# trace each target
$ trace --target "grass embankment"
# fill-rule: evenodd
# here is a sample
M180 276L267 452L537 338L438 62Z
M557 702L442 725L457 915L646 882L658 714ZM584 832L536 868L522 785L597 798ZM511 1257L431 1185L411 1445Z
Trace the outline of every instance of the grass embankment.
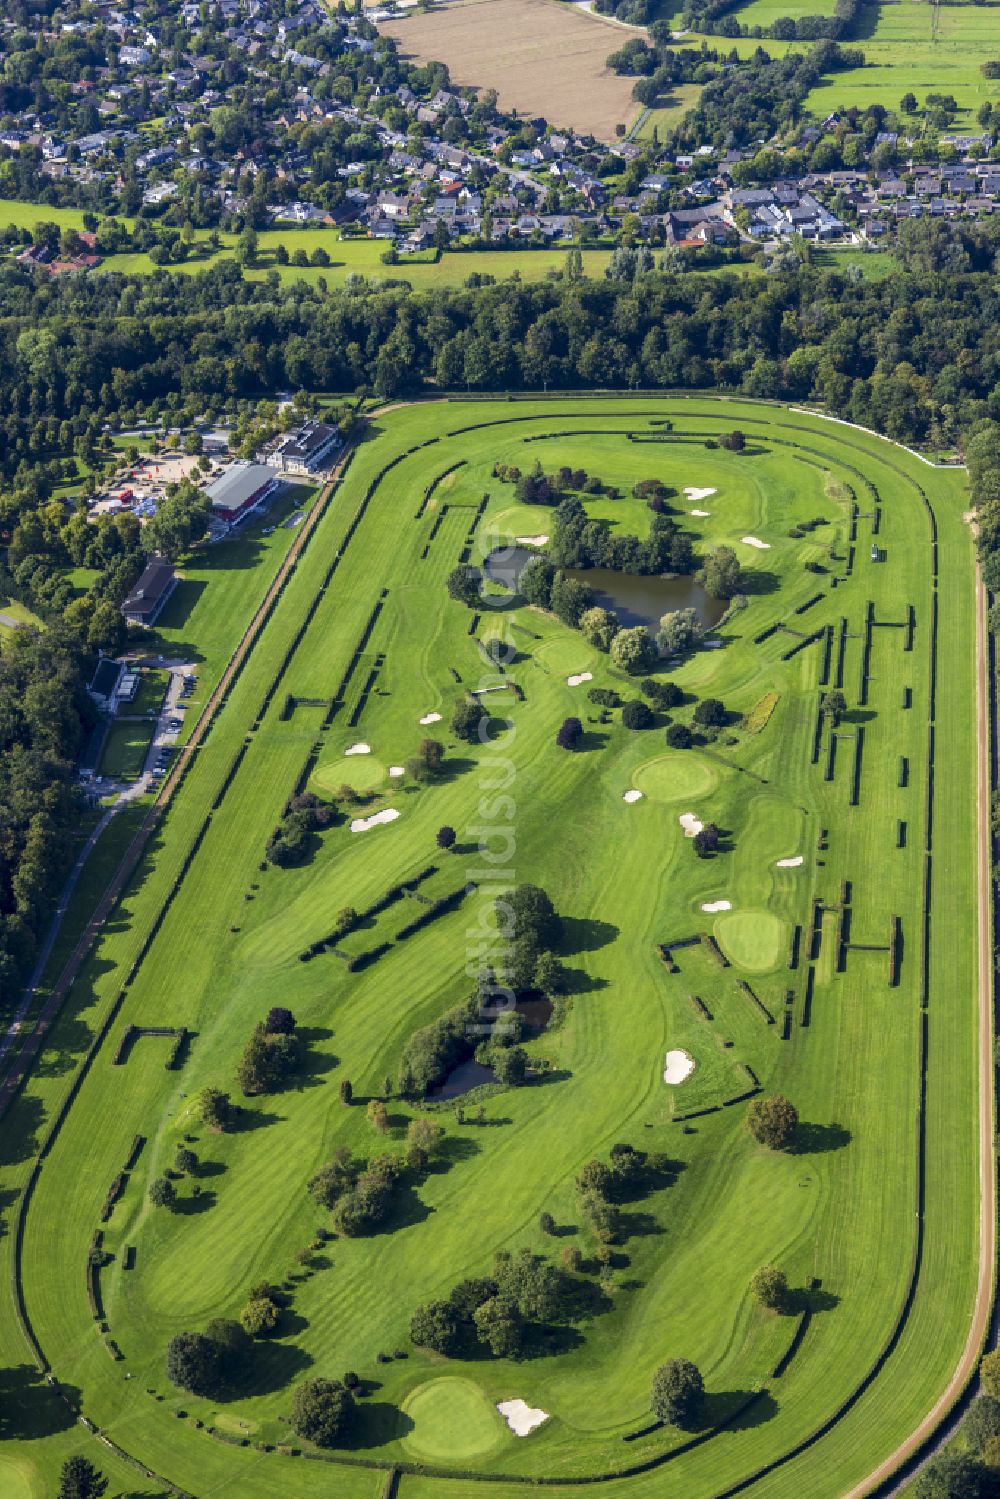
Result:
M359 450L158 834L157 846L96 950L51 1038L72 1060L107 1010L209 812L208 830L43 1168L28 1212L21 1267L31 1322L59 1377L81 1392L87 1414L156 1471L199 1493L228 1481L252 1499L291 1485L307 1498L330 1487L328 1468L216 1443L170 1414L178 1410L267 1444L285 1437L291 1383L353 1367L382 1386L364 1411L353 1455L412 1461L412 1443L441 1437L397 1415L443 1368L420 1353L380 1366L376 1354L405 1346L412 1306L487 1268L493 1248L583 1243L572 1177L623 1138L677 1160L676 1182L637 1205L614 1285L564 1353L515 1365L491 1360L447 1367L493 1402L517 1395L551 1416L530 1438L485 1450L485 1407L473 1400L462 1430L468 1467L560 1477L616 1468L677 1444L671 1433L622 1444L647 1419L649 1371L665 1356L691 1356L704 1371L716 1419L761 1384L769 1389L735 1426L626 1487L630 1499L661 1492L665 1478L692 1499L704 1499L801 1443L849 1397L907 1309L900 1340L868 1390L823 1439L767 1479L767 1496L840 1494L918 1422L956 1364L974 1288L976 1193L971 543L961 522L962 476L934 472L882 441L784 410L704 399L437 404L393 412ZM500 698L511 725L487 751L453 743L446 729L453 700L488 675L464 610L444 593L484 492L492 497L473 544L481 552L493 523L515 535L551 530L551 513L523 509L490 473L496 459L529 468L537 456L546 468L582 467L629 492L637 478L716 488L683 523L702 547L731 543L752 575L751 603L719 631L724 644L669 672L689 698L722 697L737 743L668 752L662 733L587 722L588 748L568 755L553 743L563 717L591 713L572 671L633 694L579 635L538 611L500 609L477 633L511 623L524 702ZM341 1077L363 1098L380 1092L408 1034L466 993L467 931L478 919L483 891L354 975L333 955L298 961L344 903L363 908L400 878L437 863L433 895L490 867L477 855L439 855L433 835L447 821L465 844L479 838L509 759L517 877L544 884L568 922L563 956L576 975L567 1021L529 1046L554 1064L555 1079L490 1098L484 1126L445 1119L448 1161L412 1194L388 1233L330 1246L327 1267L300 1271L294 1257L321 1221L303 1185L337 1143L367 1154L380 1146L359 1109L338 1104ZM295 1316L259 1354L254 1384L225 1406L173 1395L161 1367L170 1334L236 1311L261 1278L292 1281ZM213 1137L194 1127L190 1100L208 1082L227 1085L255 1020L286 1001L309 1033L310 1060L299 1087L250 1106L253 1128ZM323 785L363 777L400 820L362 835L331 827L298 870L259 870L264 844L314 744ZM931 669L930 524L917 485L926 488L941 528L933 852L941 869L931 908L923 1255L912 1287L921 1029L921 943ZM773 1156L749 1142L738 1106L701 1117L686 1134L671 1114L741 1092L740 1067L794 1099L806 1124L799 1153ZM793 926L808 928L814 897L835 908L850 880L853 943L885 944L893 915L905 933L899 986L889 988L887 954L852 950L839 970L829 914L807 1006L805 960L786 968ZM832 624L836 675L843 617L844 736L865 732L855 806L852 739L839 740L832 781L812 754L824 647L783 631L753 639L779 620L803 635ZM109 1326L126 1363L109 1359L86 1305L84 1262L102 1202L138 1131L147 1142L106 1233L115 1260L100 1276ZM45 1069L48 1053L5 1123L6 1189L16 1193L68 1076ZM777 1260L796 1286L821 1281L809 1329L784 1375L771 1377L794 1324L756 1312L746 1291L754 1269ZM144 1194L188 1129L206 1166L197 1210L154 1212ZM166 1072L161 1042L139 1041L124 1068L108 1067L122 1024L187 1025L195 1034L183 1071ZM441 784L414 790L372 770L404 762L426 731L449 743ZM12 1450L50 1478L71 1434L41 1441L42 1397ZM319 706L283 710L285 698L335 695L384 588L389 591L329 730ZM687 810L727 828L732 850L701 862L677 824ZM670 976L656 947L710 929L735 965L723 970L704 948L680 949ZM466 1499L478 1484L404 1476L402 1499ZM698 1063L690 1084L669 1091L661 1081L665 1050L685 1048ZM624 530L643 532L649 512L632 499L594 504ZM204 604L199 653L214 660L231 617ZM705 450L704 437L739 425L751 437L747 456ZM381 1476L340 1468L338 1494L378 1494ZM860 690L867 601L875 602L868 703ZM0 1315L2 1362L24 1359L10 1310ZM759 733L737 727L770 690L780 698ZM275 680L338 549L344 552L279 680ZM875 501L866 481L877 487L883 564L867 562ZM846 576L852 486L860 505L854 569ZM631 443L625 429L655 434L668 415L673 441ZM535 1227L543 1210L568 1232L554 1244ZM360 936L393 938L410 910ZM373 746L369 766L343 752L359 739ZM780 1039L785 990L794 991L788 1041ZM917 612L913 651L904 650L908 606ZM396 1136L413 1110L390 1103ZM733 912L711 917L700 908L722 898ZM777 1016L770 1026L738 980ZM824 523L802 538L788 532L819 516Z

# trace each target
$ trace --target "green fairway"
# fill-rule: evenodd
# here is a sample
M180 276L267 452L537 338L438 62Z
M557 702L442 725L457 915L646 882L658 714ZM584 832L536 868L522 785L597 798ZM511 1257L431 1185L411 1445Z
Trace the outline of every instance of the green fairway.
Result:
M716 918L714 929L720 945L735 967L754 973L765 973L775 968L787 949L788 929L784 923L767 911L732 911Z
M503 1444L503 1423L494 1406L488 1401L479 1387L470 1380L442 1376L418 1387L406 1399L402 1409L413 1425L403 1444L406 1450L419 1460L441 1461L458 1463L492 1454Z
M0 1186L12 1195L1 1250L43 1354L92 1422L158 1476L190 1493L378 1499L395 1464L402 1499L512 1499L534 1477L567 1496L576 1480L649 1467L600 1486L610 1499L710 1499L737 1484L764 1499L837 1499L890 1452L930 1409L960 1357L975 1292L977 1223L974 602L964 479L858 430L781 407L703 397L625 397L440 401L376 413L65 1007L4 1125ZM699 648L651 674L681 688L681 702L638 731L588 698L594 688L638 699L641 685L554 615L489 590L473 610L447 596L446 579L461 557L479 561L502 536L551 535L553 508L521 505L493 466L533 468L583 470L621 491L582 498L617 534L649 535L651 512L632 486L656 476L699 556L724 543L738 552L746 598ZM550 1027L522 1042L537 1077L481 1092L461 1118L449 1105L389 1094L384 1136L366 1118L367 1100L385 1097L410 1036L468 995L497 880L541 884L565 922L559 948L569 991ZM441 1358L410 1341L412 1311L523 1247L557 1263L568 1248L580 1311L523 1357ZM294 532L280 525L191 556L153 644L197 661L199 699L221 671ZM408 1122L426 1115L446 1131L441 1161L407 1175L390 1219L371 1235L317 1240L330 1221L305 1184L334 1151L405 1153ZM256 1341L251 1369L223 1400L180 1393L163 1372L170 1338L240 1312L252 1285L283 1285L289 1304L273 1337ZM622 1236L601 1268L574 1180L623 1142L663 1156L670 1169L623 1208ZM323 1461L292 1460L291 1392L305 1377L361 1379L355 1433ZM307 1043L306 1063L282 1093L239 1099L234 1069L254 1026L274 1004L289 1006ZM702 1441L648 1423L651 1371L673 1356L695 1360L708 1388ZM264 863L264 849L291 795L305 787L333 797L345 782L360 793L287 869ZM8 1450L52 1490L61 1457L87 1434L44 1392ZM747 1096L782 1091L803 1121L791 1151L767 1151L743 1128ZM809 1317L763 1313L747 1291L755 1270L772 1261L785 1270ZM245 1110L236 1128L215 1134L198 1123L194 1099L209 1084L233 1091ZM466 744L449 727L463 693L490 688L491 741ZM147 1194L187 1135L200 1166L176 1181L177 1208L153 1208ZM183 1064L168 1068L169 1039L144 1035L111 1065L126 1025L189 1030ZM445 747L442 773L426 781L389 776L433 736ZM516 1398L550 1417L522 1441L506 1430L495 1403ZM0 1364L28 1359L11 1299L0 1310ZM108 1259L98 1272L104 1332L88 1305L86 1259L97 1228ZM689 813L721 830L719 850L702 858L678 818ZM668 1050L689 1051L696 1069L676 1087L662 1076ZM704 736L695 713L706 697L723 701L726 723ZM848 705L836 729L820 713L821 693L838 688ZM512 648L504 674L489 665L480 641L499 638ZM582 747L564 751L555 735L569 715L582 719ZM139 1135L138 1155L105 1222L100 1212ZM109 1016L112 1020L82 1078L75 1067ZM691 749L667 746L677 724L696 731ZM742 455L718 445L736 427L747 435ZM357 916L345 938L331 935L345 907ZM457 831L456 853L437 847L444 824Z

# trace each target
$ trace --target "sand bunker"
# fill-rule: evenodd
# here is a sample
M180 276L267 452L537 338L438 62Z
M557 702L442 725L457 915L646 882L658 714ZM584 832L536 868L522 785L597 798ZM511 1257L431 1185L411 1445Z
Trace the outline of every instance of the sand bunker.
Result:
M573 674L567 677L567 685L574 687L593 680L593 676L591 672L584 672Z
M801 866L804 861L803 855L781 859L776 862L776 867L781 868L795 868Z
M429 725L440 721L442 716L440 713L434 712L423 715L419 720L420 725Z
M732 903L728 900L722 900L714 901L701 904L701 911L708 913L715 913L732 909Z
M633 803L643 798L643 791L636 789L631 789L623 794L623 800L628 803Z
M707 510L695 508L690 511L691 515L695 517L707 517L711 514Z
M402 777L405 773L405 767L399 766L390 766L388 772L391 777Z
M515 542L520 545L541 547L546 544L550 538L545 533L533 536L519 536L515 537Z
M399 810L392 808L388 808L364 818L354 819L349 826L352 833L366 831L379 824L391 822L399 818L400 814Z
M759 550L771 549L771 544L765 542L753 536L745 536L740 539L742 543Z
M538 1408L530 1408L521 1398L497 1403L496 1407L516 1436L524 1437L548 1418L548 1413Z
M702 831L704 824L692 813L688 812L680 815L678 820L684 831L686 837L693 838L698 832Z
M680 1049L675 1049L667 1052L665 1058L665 1066L663 1076L664 1082L671 1085L676 1085L683 1082L695 1068L695 1059L687 1052Z
M717 493L717 489L713 487L701 488L690 486L686 486L683 491L686 497L693 503L697 503L708 498Z
M359 742L352 745L345 750L345 756L365 754L371 754L371 749L370 745L364 742Z

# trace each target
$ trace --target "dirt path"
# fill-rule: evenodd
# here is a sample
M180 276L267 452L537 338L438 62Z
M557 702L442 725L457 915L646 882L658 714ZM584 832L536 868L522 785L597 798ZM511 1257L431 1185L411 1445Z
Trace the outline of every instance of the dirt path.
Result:
M127 885L144 852L148 840L161 819L171 797L209 727L216 712L268 618L286 578L315 527L353 446L348 443L329 477L320 490L264 598L247 627L219 681L204 706L190 737L183 747L113 877L105 889L83 933L0 1085L0 1120L4 1117L19 1089L107 919ZM49 935L53 944L62 918Z
M927 1415L905 1441L870 1474L846 1494L843 1499L860 1499L882 1489L930 1441L965 1391L974 1373L990 1327L993 1298L993 1279L996 1254L993 1080L992 895L990 820L990 704L986 639L986 594L977 563L976 594L976 634L978 862L979 988L979 1038L980 1218L979 1269L975 1307L963 1354L945 1390Z

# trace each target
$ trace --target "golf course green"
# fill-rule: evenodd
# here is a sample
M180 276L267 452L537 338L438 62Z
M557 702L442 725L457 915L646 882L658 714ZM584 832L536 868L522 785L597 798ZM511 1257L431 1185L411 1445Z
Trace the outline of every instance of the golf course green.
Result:
M319 520L5 1121L0 1183L11 1205L0 1248L17 1293L0 1312L0 1364L49 1369L73 1407L40 1385L11 1445L52 1488L67 1450L85 1450L128 1493L414 1499L511 1499L539 1477L559 1496L602 1474L606 1499L758 1493L768 1499L835 1499L865 1478L925 1417L959 1363L976 1295L978 1230L975 608L964 479L866 432L775 405L705 397L622 397L433 401L375 413L338 481L319 497ZM498 468L536 465L600 479L581 503L616 535L648 536L653 512L633 486L656 478L699 560L725 545L742 567L741 598L690 652L630 677L563 619L491 584L471 606L448 595L448 575L518 538L552 534L555 509L521 504ZM549 1026L527 1034L528 1078L447 1103L397 1086L406 1043L473 991L498 889L530 882L546 890L563 922L555 953L568 974ZM410 1339L412 1313L524 1248L566 1268L576 1292L572 1318L539 1331L523 1357L442 1357ZM337 1235L306 1184L337 1151L404 1156L413 1119L444 1127L439 1156L400 1178L385 1222L362 1236ZM247 1377L213 1398L177 1389L164 1370L169 1340L239 1312L260 1282L280 1287L285 1305L274 1335L257 1337ZM655 1182L623 1207L620 1239L602 1256L585 1222L575 1177L623 1143L662 1158ZM282 1091L243 1098L235 1071L253 1029L275 1005L293 1011L305 1057ZM359 1377L350 1438L321 1450L291 1430L292 1395L305 1379ZM671 1357L695 1362L707 1393L695 1431L655 1424L649 1409L652 1372ZM309 791L339 808L288 868L264 857L291 796ZM801 1120L789 1150L766 1149L744 1127L748 1099L779 1092ZM681 701L635 731L591 692L639 700L646 678L680 687ZM768 1263L784 1270L795 1297L784 1314L761 1309L748 1285ZM207 1129L197 1103L207 1086L226 1089L243 1110L233 1128ZM182 1144L199 1157L169 1208L148 1199ZM489 707L489 734L468 743L451 729L453 711L474 693ZM211 592L227 586L222 549L204 579L206 637L224 626ZM176 1067L169 1039L144 1034L113 1064L126 1025L190 1033ZM495 1409L514 1398L548 1417L518 1438ZM675 1087L662 1078L667 1051L689 1051L695 1070ZM725 721L705 733L695 715L706 698L722 702ZM686 815L720 832L716 851L696 847ZM421 740L444 746L439 770L418 775ZM583 725L577 749L555 742L570 717ZM690 748L667 744L677 724L694 731ZM499 670L483 641L508 647ZM194 642L213 661L219 640Z

